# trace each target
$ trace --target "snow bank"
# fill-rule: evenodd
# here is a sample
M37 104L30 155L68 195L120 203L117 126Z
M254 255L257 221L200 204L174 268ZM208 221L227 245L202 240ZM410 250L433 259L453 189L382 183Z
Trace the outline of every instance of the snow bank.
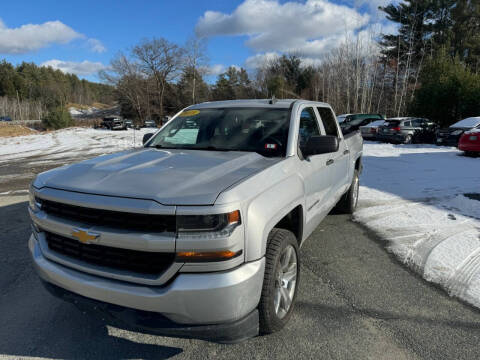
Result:
M6 138L0 138L0 164L14 160L22 160L34 162L47 162L60 163L69 158L86 157L110 153L131 148L142 146L142 141L143 135L149 132L153 132L152 129L143 129L135 131L131 129L124 131L112 131L100 129L84 128L70 128L62 130L41 134Z
M388 242L388 247L400 260L419 273L427 280L438 284L445 288L451 295L456 296L480 308L480 201L470 199L462 195L468 193L480 193L480 159L466 157L457 149L424 145L399 145L366 143L364 150L364 171L361 178L362 186L360 193L359 206L354 218L376 232Z

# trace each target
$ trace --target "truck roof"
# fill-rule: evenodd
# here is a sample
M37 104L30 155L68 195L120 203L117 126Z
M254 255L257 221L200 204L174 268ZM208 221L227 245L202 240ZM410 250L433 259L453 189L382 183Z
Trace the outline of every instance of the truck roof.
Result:
M189 109L215 108L236 107L259 107L266 108L264 107L281 108L289 108L294 102L310 104L316 106L321 106L330 107L327 103L310 101L301 99L275 99L272 104L272 99L247 99L243 100L232 100L220 101L206 102L190 106Z

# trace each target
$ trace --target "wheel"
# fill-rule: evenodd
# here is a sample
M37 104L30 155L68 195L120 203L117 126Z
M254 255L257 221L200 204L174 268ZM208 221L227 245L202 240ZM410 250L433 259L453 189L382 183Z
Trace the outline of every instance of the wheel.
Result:
M300 269L297 240L292 232L284 229L274 228L268 236L268 243L266 253L265 273L261 297L258 309L259 311L260 333L265 334L269 334L281 330L288 321L291 316L296 296L299 281Z
M408 134L405 138L404 140L404 144L411 144L412 142L412 135Z
M356 208L358 203L359 189L359 181L358 170L355 170L351 185L348 191L340 200L336 206L336 210L341 213L348 214L353 214Z

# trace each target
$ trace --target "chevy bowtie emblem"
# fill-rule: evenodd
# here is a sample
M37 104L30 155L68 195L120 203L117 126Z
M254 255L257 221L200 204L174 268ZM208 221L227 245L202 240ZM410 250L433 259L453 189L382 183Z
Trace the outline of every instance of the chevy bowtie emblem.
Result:
M96 239L101 235L99 234L93 233L86 230L76 228L74 229L73 230L72 235L76 238L82 243L86 244Z

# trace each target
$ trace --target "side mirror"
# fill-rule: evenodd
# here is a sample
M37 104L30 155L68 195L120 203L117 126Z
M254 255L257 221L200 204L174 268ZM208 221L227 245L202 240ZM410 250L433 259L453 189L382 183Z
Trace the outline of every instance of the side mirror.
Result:
M324 136L311 136L307 142L304 150L302 150L304 158L307 158L308 156L328 153L332 153L338 151L339 145L339 139L335 136L328 135Z
M144 144L150 140L150 139L154 134L155 133L148 133L144 135L143 138L143 145L146 145Z

